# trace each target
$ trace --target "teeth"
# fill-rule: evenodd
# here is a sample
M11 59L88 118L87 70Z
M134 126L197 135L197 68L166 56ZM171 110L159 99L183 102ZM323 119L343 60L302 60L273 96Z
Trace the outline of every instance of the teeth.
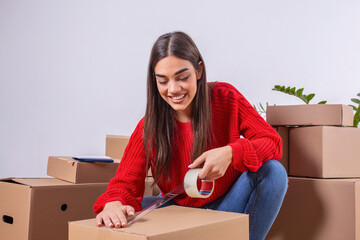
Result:
M181 99L186 95L184 94L176 97L172 97L172 99L177 100Z

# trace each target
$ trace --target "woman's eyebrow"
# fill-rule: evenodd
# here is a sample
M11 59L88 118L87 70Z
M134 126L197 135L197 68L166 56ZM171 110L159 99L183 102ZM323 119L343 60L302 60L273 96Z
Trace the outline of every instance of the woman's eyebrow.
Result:
M190 69L187 68L184 68L180 70L175 73L175 75L179 74Z
M190 70L188 68L184 68L180 70L175 73L175 75L177 75L185 71ZM165 75L159 74L155 74L155 76L160 77L167 77Z
M157 74L155 74L155 76L160 77L167 77L165 75Z

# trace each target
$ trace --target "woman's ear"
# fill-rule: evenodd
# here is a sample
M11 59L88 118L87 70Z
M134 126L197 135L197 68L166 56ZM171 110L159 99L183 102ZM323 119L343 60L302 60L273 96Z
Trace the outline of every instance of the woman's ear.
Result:
M197 80L198 80L202 77L203 67L203 62L201 61L199 61L198 66L196 73Z

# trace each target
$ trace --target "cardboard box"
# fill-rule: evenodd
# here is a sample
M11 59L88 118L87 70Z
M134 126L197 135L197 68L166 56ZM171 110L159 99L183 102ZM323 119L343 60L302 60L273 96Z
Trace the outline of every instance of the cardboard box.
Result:
M111 135L107 135L106 138L106 146L105 155L110 157L114 159L116 162L120 162L130 138L129 136Z
M182 240L186 239L207 240L217 240L221 239L232 240L249 240L249 230L248 215L242 214L209 210L176 206L170 206L154 210L145 216L137 222L125 228L111 229L103 227L96 227L94 219L72 222L69 223L69 240L98 240L102 239L111 240L116 240L120 239L133 240L147 239L156 240Z
M301 178L289 177L289 187L280 211L266 239L269 240L333 240L351 240L360 239L360 179L321 179Z
M146 177L145 180L145 189L144 196L156 196L160 193L160 189L159 188L156 184L154 185L153 186L154 180L152 177Z
M284 127L278 126L274 128L276 129L276 130L282 139L283 143L283 152L282 157L279 161L284 167L287 173L289 170L289 129L288 127Z
M67 240L68 225L68 221L71 221L95 217L93 210L93 205L99 195L106 190L107 184L103 183L81 184L74 184L52 178L44 179L32 179L11 178L0 180L0 208L1 220L0 227L1 239L14 240Z
M340 126L353 126L353 111L352 107L344 105L336 104L311 104L307 105L295 105L273 106L268 106L267 108L266 119L269 124L275 126L302 126L317 125Z
M114 159L115 162L120 162L130 138L131 137L126 136L116 135L107 135L106 138L106 150L105 155L110 157ZM150 167L148 173L147 171L147 176L152 176L151 168Z
M86 183L109 182L111 178L115 177L119 163L90 163L75 161L72 157L68 156L50 156L48 160L47 171L47 175L60 179L74 183Z
M360 177L360 156L359 152L360 134L360 128L331 127L329 126L317 126L315 127L305 127L291 128L289 133L290 139L290 145L289 149L290 153L289 158L289 175L293 176L325 178L343 178Z

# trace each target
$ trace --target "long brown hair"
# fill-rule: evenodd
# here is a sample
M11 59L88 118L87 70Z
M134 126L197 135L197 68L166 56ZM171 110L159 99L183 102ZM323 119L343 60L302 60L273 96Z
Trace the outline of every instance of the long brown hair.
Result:
M160 36L154 44L150 56L147 77L147 103L144 121L143 138L147 160L147 167L151 158L155 158L154 162L156 170L154 174L155 184L159 181L161 175L165 174L168 181L170 179L169 172L170 160L172 156L172 142L176 125L174 118L174 112L169 104L164 101L158 92L155 76L154 69L159 60L168 56L175 56L182 59L188 60L194 67L197 71L200 60L203 64L202 77L197 80L197 91L192 103L193 107L191 119L193 134L193 143L192 157L191 161L193 161L205 151L211 145L210 132L211 121L210 98L206 78L205 63L197 47L191 38L186 34L182 32L172 32Z

